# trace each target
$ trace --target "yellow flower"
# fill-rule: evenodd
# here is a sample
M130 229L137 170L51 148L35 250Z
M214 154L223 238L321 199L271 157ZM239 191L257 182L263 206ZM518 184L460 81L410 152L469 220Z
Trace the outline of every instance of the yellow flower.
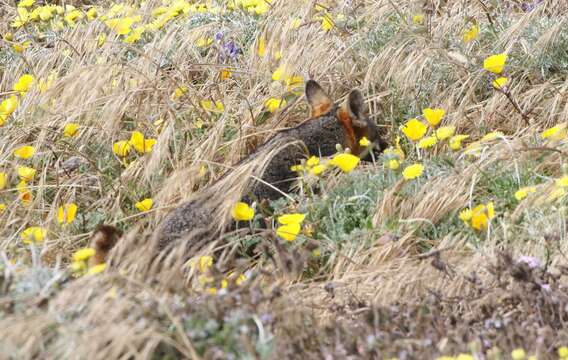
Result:
M322 164L311 167L309 170L310 174L317 176L324 172L326 169L327 171L327 166Z
M16 28L22 27L24 25L31 19L30 15L26 8L21 7L17 7L17 11L18 15L16 19L10 25L11 27Z
M233 208L232 211L232 217L237 221L249 221L253 219L255 214L255 211L247 204L243 202L237 202Z
M18 165L17 170L18 175L22 181L32 181L35 176L36 172L36 169L24 166L19 166Z
M479 140L482 142L486 142L491 141L500 137L502 137L505 135L501 132L499 131L495 131L487 134Z
M87 18L90 22L91 21L97 18L98 15L97 10L95 7L91 7L87 12Z
M259 57L264 57L266 54L266 41L264 37L261 37L258 41L257 49L257 53Z
M213 263L213 257L211 256L201 256L196 260L198 261L192 261L191 265L193 269L195 266L200 273L204 273L208 271L208 269L212 267Z
M440 127L440 128L436 130L436 137L440 140L444 140L453 136L455 132L455 126L443 126L445 127Z
M38 11L39 18L43 21L47 21L51 19L55 10L53 7L47 6L43 6L35 9Z
M449 141L449 145L452 150L459 150L461 147L461 142L466 139L469 138L469 135L465 135L459 134L461 135L456 135L451 137Z
M561 187L568 187L568 176L563 176L563 177L556 180L556 186Z
M330 31L334 27L334 23L329 14L326 14L321 17L321 25L322 29L326 32Z
M34 81L35 80L33 76L29 74L23 74L13 86L13 90L18 92L22 95L26 93L31 87Z
M77 210L77 205L74 203L69 203L59 207L58 210L57 219L59 224L65 223L69 224L73 222L76 216Z
M503 70L507 59L507 54L501 53L503 54L499 54L490 56L484 60L484 64L483 65L484 69L488 71L493 73L498 74L502 73Z
M279 81L285 78L287 70L285 66L284 65L280 65L272 74L272 80L275 81Z
M562 346L558 348L557 352L560 359L564 359L568 358L568 347L564 346Z
M273 113L282 108L286 106L286 100L282 99L270 98L265 101L264 106L272 113Z
M410 140L415 141L420 140L425 134L427 130L427 127L424 123L414 118L408 121L401 129L402 131Z
M421 149L425 149L429 148L433 146L437 143L437 138L433 136L427 136L429 137L422 138L419 142L417 146Z
M211 38L200 37L200 38L196 40L196 46L201 47L206 47L212 44L213 43L213 39Z
M135 207L141 212L145 212L150 210L153 206L153 199L149 198L147 198L143 200L136 203L135 202Z
M64 127L63 131L63 135L66 137L71 137L75 136L78 130L79 126L79 124L75 123L67 123Z
M466 43L470 42L474 40L478 37L480 31L480 27L477 25L473 25L471 28L466 31L463 35L463 41Z
M214 112L222 112L224 111L224 107L223 103L219 100L215 101L215 103L212 102L214 101L208 100L201 100L200 103L201 107L207 111Z
M24 41L26 42L12 44L15 52L20 54L24 52L31 44L31 41Z
M137 152L143 154L150 153L158 140L151 138L146 139L142 133L138 131L133 131L130 139L129 144L133 146Z
M27 146L22 146L14 150L13 154L18 158L24 159L28 159L34 155L35 153L35 147L25 145Z
M440 108L434 108L436 109L429 108L427 108L423 110L423 115L426 120L432 127L436 127L441 121L445 114L445 110Z
M113 145L113 151L117 156L121 157L125 157L129 154L130 150L130 146L129 141L123 140L116 142Z
M78 250L73 253L72 258L74 262L78 262L85 261L89 259L95 255L96 251L94 248L86 247L88 248L83 248Z
M360 158L354 155L345 153L335 155L331 160L330 164L334 165L340 168L343 172L348 173L352 171L360 162Z
M489 221L495 217L494 208L493 202L490 202L485 205L481 204L472 209L466 209L460 212L460 218L465 224L470 226L476 230L480 231L486 229Z
M121 35L126 35L130 33L131 31L131 27L134 23L134 19L127 17L125 18L120 18L110 19L106 21L105 22L106 25L118 34Z
M524 350L521 348L517 348L511 352L511 356L512 360L523 360L526 358L526 354Z
M359 141L359 145L366 147L368 147L371 143L366 137L362 137Z
M499 89L500 89L504 88L507 84L509 80L505 77L500 77L495 80L494 80L492 84L494 88Z
M541 133L541 137L544 139L549 139L555 141L564 140L567 136L566 122L561 124L557 125L548 129L547 129Z
M526 187L523 187L519 189L519 190L515 192L514 197L519 201L520 201L527 197L529 193L535 193L536 191L536 187L534 186L530 186Z
M289 91L291 91L299 87L303 86L304 82L304 77L295 75L285 76L284 82L285 82L287 86Z
M106 269L106 263L102 263L89 268L90 269L86 272L86 276L90 276L98 274L102 272Z
M0 204L0 213L2 213L7 208L6 205L7 204L1 203Z
M488 217L485 212L485 209L483 205L480 205L472 210L471 226L478 231L486 229L488 225Z
M301 165L294 165L290 167L290 170L295 172L299 172L304 170L304 167Z
M276 231L277 235L282 238L288 241L294 241L299 233L301 229L301 225L298 223L288 223L290 224L283 225L278 227Z
M286 225L294 223L301 224L304 220L306 216L306 214L298 213L291 213L293 214L288 214L282 215L277 218L278 223L282 225Z
M20 198L25 204L29 203L32 199L32 195L31 193L28 189L26 181L22 180L16 185L16 188L20 194Z
M17 109L18 103L18 97L14 95L4 100L0 103L0 116L5 115L6 117L10 115Z
M132 44L136 42L141 39L141 37L145 30L145 28L141 26L139 26L131 31L128 36L124 39L124 42L128 44Z
M220 78L221 80L225 80L231 78L233 72L228 69L223 69L220 73Z
M3 190L6 186L8 181L8 177L6 173L4 172L0 172L0 190Z
M173 97L174 101L176 99L182 98L181 97L188 92L188 88L185 86L180 86L182 87L177 87L174 91Z
M76 10L72 10L65 14L64 18L67 23L71 26L75 25L75 20L83 18L83 14L81 11L74 9Z
M47 232L44 228L36 226L31 226L33 227L29 227L22 231L20 235L22 240L25 244L38 243L39 243L43 242L46 236Z
M388 161L388 167L392 170L396 170L400 167L400 163L399 161L395 159L392 159Z
M423 14L417 14L412 17L412 19L413 23L417 25L425 23L424 22L424 18L425 18Z
M405 180L411 180L420 177L423 173L424 168L422 164L415 164L408 166L404 169L402 174Z
M85 261L75 261L70 264L70 270L78 276L82 275L87 268L87 265Z
M18 4L17 6L20 7L31 7L35 2L35 0L21 0Z
M240 285L247 280L247 276L245 274L241 274L235 279L235 283L238 287ZM229 276L233 277L231 273Z
M471 209L465 209L461 211L459 215L460 220L464 221L467 224L471 219L473 214Z
M306 162L306 166L311 167L313 167L319 164L320 162L320 158L316 156L311 156Z

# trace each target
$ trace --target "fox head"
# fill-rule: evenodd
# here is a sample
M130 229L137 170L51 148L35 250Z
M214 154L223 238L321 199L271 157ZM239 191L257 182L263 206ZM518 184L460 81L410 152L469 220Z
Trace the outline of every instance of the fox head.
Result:
M386 148L386 143L381 137L377 125L369 119L368 108L360 91L356 89L352 90L344 102L340 105L336 106L331 98L316 81L310 80L306 83L306 97L311 109L311 118L314 119L324 116L334 115L344 134L342 144L343 148L349 148L352 154L359 156L364 156L368 154L368 150L374 148L380 152ZM373 145L366 146L362 146L360 142L364 137Z

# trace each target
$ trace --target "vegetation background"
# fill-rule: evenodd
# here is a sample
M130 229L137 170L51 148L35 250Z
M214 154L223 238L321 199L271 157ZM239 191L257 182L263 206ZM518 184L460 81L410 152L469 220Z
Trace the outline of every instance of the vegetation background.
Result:
M48 4L38 0L25 0L1 6L0 90L0 352L3 358L109 359L150 358L258 359L263 358L439 358L480 359L568 358L566 258L566 122L568 118L568 3L563 0L520 1L512 0L445 1L441 0L309 1L259 0L207 1L161 0ZM212 243L183 267L172 253L169 267L154 267L146 238L169 210L213 183L275 130L298 124L309 116L302 92L305 80L316 79L339 103L353 87L362 90L371 113L392 146L386 153L348 173L327 167L322 173L300 172L300 191L271 204L271 212L256 204L255 218L222 241ZM106 268L89 268L84 260L91 233L99 223L113 224L126 231ZM305 212L301 233L289 242L275 235L278 215ZM418 146L402 128L417 117L436 144ZM440 125L427 125L423 108L443 108L444 116ZM496 54L507 54L503 71L488 71L484 60ZM232 208L234 193L217 193L218 200ZM463 137L442 139L435 126ZM411 177L402 170L415 163L423 167ZM213 222L224 214L210 214Z

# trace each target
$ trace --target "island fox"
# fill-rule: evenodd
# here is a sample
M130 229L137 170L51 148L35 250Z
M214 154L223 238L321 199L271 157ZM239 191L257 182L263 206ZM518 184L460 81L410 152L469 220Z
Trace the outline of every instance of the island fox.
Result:
M343 104L337 106L317 82L310 80L306 83L305 94L311 110L310 118L298 126L277 132L215 183L197 194L191 199L172 210L153 233L153 240L159 252L183 241L188 250L202 246L228 229L227 221L213 221L213 215L218 213L219 205L227 209L227 199L217 195L235 193L225 184L230 176L247 179L236 199L246 202L277 199L290 192L298 175L290 168L311 155L328 156L337 153L338 143L344 149L349 148L352 154L360 156L364 159L371 157L370 152L381 152L388 146L380 135L377 125L371 121L360 90L352 90ZM105 259L111 248L98 246L98 244L114 244L120 235L109 230L109 227L104 227L93 235L92 245L97 252L97 259ZM359 142L365 137L372 145L361 146ZM253 164L253 171L248 173L239 171ZM225 204L215 203L216 199L223 199ZM112 241L102 241L107 236L112 236ZM226 210L223 218L230 218Z

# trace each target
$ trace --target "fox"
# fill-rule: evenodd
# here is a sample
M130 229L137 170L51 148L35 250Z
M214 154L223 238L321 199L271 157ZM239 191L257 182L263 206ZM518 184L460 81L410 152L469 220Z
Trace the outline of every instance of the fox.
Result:
M193 198L174 208L162 221L153 232L152 239L158 253L183 241L187 250L199 247L227 230L225 225L216 226L212 220L213 207L212 200L215 195L227 191L223 186L223 180L233 173L238 174L239 169L247 166L268 155L268 159L255 175L248 179L240 198L246 202L275 200L293 191L293 187L297 179L297 173L291 168L311 155L326 157L337 153L339 146L364 160L368 160L373 157L372 153L381 153L388 145L382 136L376 123L370 120L367 107L362 94L358 89L351 90L343 104L336 104L332 99L315 80L307 80L305 87L305 94L310 110L309 118L297 126L279 131L259 146L212 185ZM114 231L108 226L103 226L93 234L91 244L95 249L98 261L106 259L120 235L118 230ZM371 145L363 146L359 143L365 137Z

